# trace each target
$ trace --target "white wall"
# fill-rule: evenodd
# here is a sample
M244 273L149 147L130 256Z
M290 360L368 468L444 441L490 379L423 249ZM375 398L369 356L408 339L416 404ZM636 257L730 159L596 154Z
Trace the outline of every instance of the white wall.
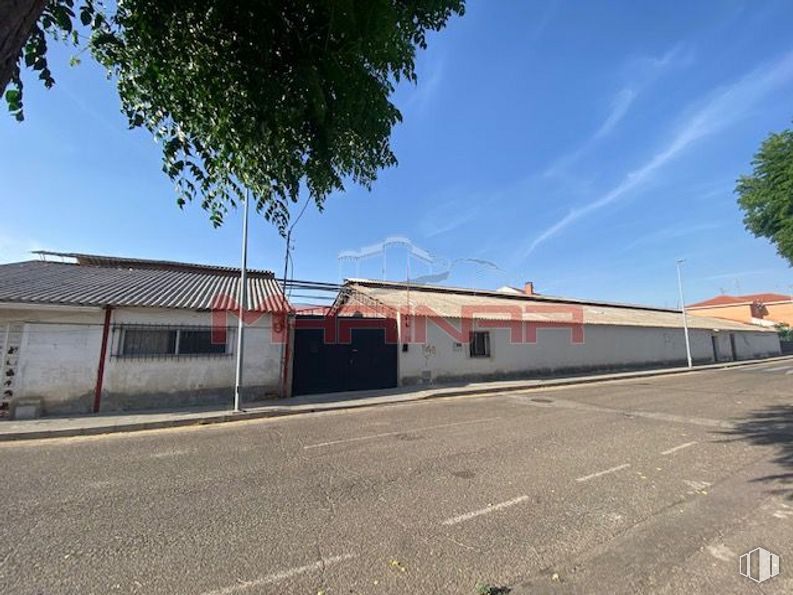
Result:
M92 407L100 353L104 313L101 309L0 309L0 329L10 322L24 322L24 330L15 389L15 398L42 398L46 414L89 412ZM102 403L102 410L135 409L177 406L192 403L230 402L235 379L235 355L132 359L115 356L122 332L111 330L105 363ZM260 399L277 395L281 391L282 345L272 341L272 316L266 315L245 328L244 400ZM111 324L145 324L211 326L211 313L179 310L135 308L113 309ZM236 351L235 333L229 333L229 339L233 344L232 351ZM229 317L227 325L236 325L236 317Z
M761 357L769 355L779 355L781 351L779 336L775 333L769 332L740 332L734 333L735 339L736 355L738 360L748 359L752 359L759 356Z
M0 325L22 323L24 328L20 349L14 398L29 397L41 398L58 410L63 406L68 410L80 411L89 408L92 402L99 357L102 330L103 314L100 309L64 309L58 310L47 309L39 310L0 310Z
M111 334L104 383L108 406L128 408L143 395L160 402L165 406L183 404L194 394L197 402L228 398L235 383L235 356L231 354L223 356L136 358L113 357L122 335L118 330ZM272 342L272 318L269 314L246 326L244 337L243 381L246 388L244 398L249 400L276 396L281 389L282 345ZM136 309L121 309L114 311L113 324L159 324L195 326L210 326L211 313L175 310ZM236 353L236 329L228 335L232 352ZM227 320L228 326L235 326L237 319L231 316Z
M399 351L399 367L401 383L407 385L430 379L435 382L459 380L472 381L494 377L509 378L524 375L634 368L685 363L686 354L683 330L674 329L596 325L586 325L583 344L572 344L570 329L539 329L537 343L512 343L508 329L488 329L491 336L491 356L487 358L471 358L466 342L456 351L454 345L455 339L430 321L427 327L426 345L410 344L407 352ZM779 354L779 343L774 333L736 333L736 347L739 359ZM713 362L712 332L693 330L691 334L692 357L696 363ZM726 339L726 349L721 353L730 358L729 333L717 333L721 345ZM459 320L453 320L454 327L459 329Z

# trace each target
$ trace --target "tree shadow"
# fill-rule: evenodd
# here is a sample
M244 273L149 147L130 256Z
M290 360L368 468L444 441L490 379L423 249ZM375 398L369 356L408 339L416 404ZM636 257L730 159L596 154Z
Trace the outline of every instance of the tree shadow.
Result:
M733 428L722 433L732 436L732 440L744 440L756 445L776 447L777 451L773 461L784 468L785 472L758 478L754 481L772 482L776 487L771 492L793 500L793 405L776 405L752 412L747 417L735 422Z

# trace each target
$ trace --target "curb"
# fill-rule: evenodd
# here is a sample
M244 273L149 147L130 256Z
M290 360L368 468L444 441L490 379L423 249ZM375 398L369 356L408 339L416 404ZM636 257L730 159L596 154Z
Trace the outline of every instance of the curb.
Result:
M438 387L435 391L416 396L406 395L405 399L396 399L380 403L344 401L291 410L288 405L275 407L284 407L237 413L212 413L205 416L182 419L169 419L125 424L43 430L33 430L24 432L0 433L0 442L6 442L96 435L214 424L299 415L303 414L393 405L443 398L449 398L531 390L540 390L552 387L589 384L613 381L692 373L783 361L793 361L792 356L779 356L760 360L752 360L703 365L695 368L676 368L606 374L599 376L575 377L534 381L530 384L492 387L483 386L459 389Z

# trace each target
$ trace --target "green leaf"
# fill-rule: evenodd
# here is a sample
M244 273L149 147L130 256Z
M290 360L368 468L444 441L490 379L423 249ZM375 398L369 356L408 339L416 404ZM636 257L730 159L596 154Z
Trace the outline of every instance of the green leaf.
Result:
M736 184L739 205L744 212L744 223L747 229L756 236L767 238L775 245L779 254L793 266L793 131L787 130L780 133L770 135L763 143L752 161L753 171L751 175L740 177Z
M464 0L335 0L240 2L233 0L193 0L189 2L164 2L160 0L126 0L112 3L112 17L91 0L48 0L44 12L25 45L25 62L49 88L55 83L46 60L47 36L62 39L74 30L75 6L79 6L79 23L91 29L90 50L117 85L122 110L132 128L144 127L161 142L164 173L173 181L179 201L199 200L214 226L219 226L246 186L260 213L284 234L292 206L304 190L320 211L330 193L343 192L349 180L370 190L381 170L397 164L390 142L392 129L403 118L392 100L396 80L415 80L415 55L432 37L429 32L442 30L453 16L464 13Z

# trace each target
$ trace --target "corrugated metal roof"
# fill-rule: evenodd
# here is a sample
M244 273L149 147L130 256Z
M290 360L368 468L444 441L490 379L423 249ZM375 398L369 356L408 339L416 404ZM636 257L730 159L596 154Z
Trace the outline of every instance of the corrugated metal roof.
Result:
M77 263L42 261L30 261L0 265L0 302L103 306L155 307L200 310L232 307L237 297L239 288L239 269L182 263L113 258L65 254L77 259ZM249 310L261 312L285 311L287 304L280 286L270 271L248 271L247 285Z
M354 309L354 303L358 301L366 306L371 299L394 311L404 307L425 308L439 316L451 318L460 318L467 307L474 310L473 318L485 320L510 320L509 307L521 306L523 320L541 322L571 321L571 308L581 308L584 324L673 328L682 328L682 317L679 311L658 308L589 302L559 298L507 294L495 292L428 286L409 286L405 284L362 280L352 280L347 283L348 302L345 309ZM763 328L727 320L697 316L690 316L689 327L710 330L727 330L768 332Z

